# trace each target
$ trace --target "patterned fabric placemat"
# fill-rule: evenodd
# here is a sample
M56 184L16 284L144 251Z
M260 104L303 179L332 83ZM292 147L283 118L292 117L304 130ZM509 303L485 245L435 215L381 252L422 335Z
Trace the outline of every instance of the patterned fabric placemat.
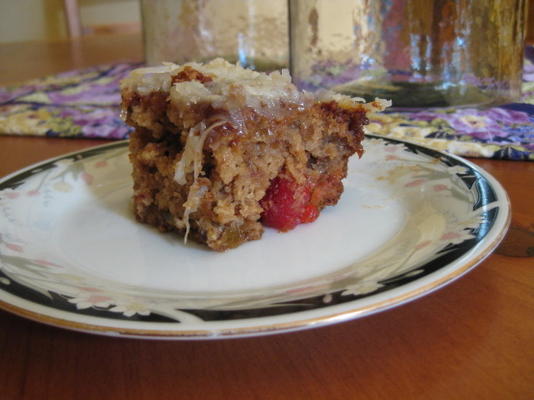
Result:
M483 109L466 108L462 109L434 109L425 111L409 112L390 112L371 115L368 131L372 133L425 145L436 149L467 157L478 157L514 160L534 160L534 105L523 103L514 103L498 107Z
M141 63L121 63L110 65L103 65L80 70L71 71L26 82L22 85L0 88L0 134L30 135L122 139L127 137L131 129L123 123L119 116L120 97L118 83L133 69L139 67ZM370 116L369 132L390 137L411 141L463 156L516 160L534 160L534 47L527 47L525 54L523 94L522 102L486 109L465 108L431 109L421 111L387 112Z
M0 88L0 134L28 135L122 139L127 137L131 129L120 119L119 112L120 97L119 82L132 70L142 65L141 63L121 63L110 65L102 65L81 70L74 70L30 81L18 86Z

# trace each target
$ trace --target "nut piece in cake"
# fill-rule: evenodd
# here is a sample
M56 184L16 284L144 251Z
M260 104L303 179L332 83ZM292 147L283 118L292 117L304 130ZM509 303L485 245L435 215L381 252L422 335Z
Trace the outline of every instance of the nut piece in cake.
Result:
M265 225L286 232L297 225L315 220L324 207L336 204L343 190L342 180L347 174L347 159L355 153L362 156L363 126L367 123L366 112L387 108L388 102L380 100L365 104L362 100L327 92L315 94L298 92L286 71L266 74L244 69L219 58L206 64L189 63L181 66L172 64L135 70L121 83L122 111L127 123L136 128L130 138L130 159L133 166L134 196L134 210L137 220L157 227L162 231L176 231L205 244L215 250L222 251L261 237Z

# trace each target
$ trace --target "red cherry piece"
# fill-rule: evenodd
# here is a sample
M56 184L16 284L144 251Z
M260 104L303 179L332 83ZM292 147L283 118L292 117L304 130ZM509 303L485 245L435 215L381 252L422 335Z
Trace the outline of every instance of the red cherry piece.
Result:
M284 177L279 176L273 180L264 197L260 203L264 211L262 215L262 221L264 225L283 231L288 231L294 228L301 223L306 223L314 221L319 216L319 211L317 207L310 204L311 196L311 190L309 185L299 185L294 181Z
M319 211L317 207L311 204L309 204L304 208L300 218L301 219L301 223L310 223L314 221L318 218L319 214Z

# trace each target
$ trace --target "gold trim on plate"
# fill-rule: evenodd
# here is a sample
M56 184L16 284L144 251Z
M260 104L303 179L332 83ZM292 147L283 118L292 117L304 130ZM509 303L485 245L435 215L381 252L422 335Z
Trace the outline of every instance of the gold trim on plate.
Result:
M357 308L334 314L313 318L269 325L259 325L240 328L209 330L165 330L120 328L76 322L49 316L18 307L0 300L0 308L12 313L31 320L53 326L78 331L106 334L115 333L119 336L133 337L174 338L178 339L211 338L218 338L251 335L260 335L304 329L310 327L317 327L346 321L381 311L417 298L452 281L476 266L492 253L505 236L511 221L511 214L508 212L508 218L498 237L492 242L475 258L445 277L409 292L368 306ZM507 197L507 204L510 204Z

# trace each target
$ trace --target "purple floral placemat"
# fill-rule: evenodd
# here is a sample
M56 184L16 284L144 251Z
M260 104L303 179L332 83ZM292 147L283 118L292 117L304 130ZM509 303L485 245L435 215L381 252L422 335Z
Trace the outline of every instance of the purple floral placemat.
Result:
M371 115L368 131L372 133L422 144L438 150L444 151L463 156L515 160L534 160L534 105L523 103L516 103L482 110L470 108L454 110L448 109L435 109L426 111L410 112L391 112Z
M0 88L0 134L30 135L116 139L125 139L131 130L119 117L119 106L120 102L119 83L130 71L140 66L140 63L121 63L112 65L102 65L81 70L70 71L27 82L19 86Z
M119 139L127 138L130 130L119 117L119 81L131 71L142 64L136 63L121 63L112 65L103 65L82 70L71 71L27 82L18 86L0 88L0 134L30 135ZM432 109L414 112L390 112L372 115L368 129L370 133L411 141L456 154L466 156L516 160L534 160L534 47L529 47L526 51L522 102L482 110L472 108L456 109Z

